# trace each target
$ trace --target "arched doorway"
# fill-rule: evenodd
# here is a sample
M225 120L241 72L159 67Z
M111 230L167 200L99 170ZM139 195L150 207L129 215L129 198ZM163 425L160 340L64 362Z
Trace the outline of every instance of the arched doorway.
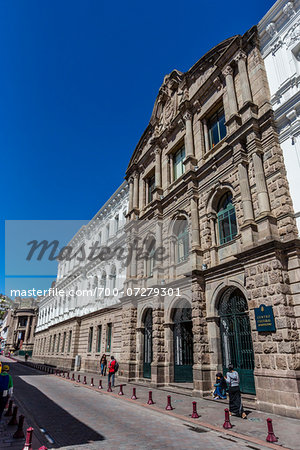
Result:
M174 382L193 382L193 373L192 369L193 365L193 344L192 321L192 310L189 304L185 304L181 307L175 308L173 318L174 325L173 332L174 356Z
M152 309L148 309L145 316L144 323L144 344L143 367L143 377L146 378L151 378L151 373L152 351Z
M254 372L254 357L250 324L247 301L241 291L235 288L231 288L226 291L222 297L219 305L220 325L220 329L222 349L223 371L226 374L229 363L232 363L239 373L240 379L240 388L243 393L255 394Z

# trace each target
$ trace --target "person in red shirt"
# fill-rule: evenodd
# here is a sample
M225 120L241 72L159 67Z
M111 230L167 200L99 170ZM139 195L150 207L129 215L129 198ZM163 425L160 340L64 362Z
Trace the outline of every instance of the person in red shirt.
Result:
M115 356L111 356L111 361L110 361L108 369L109 369L108 378L108 382L112 381L110 382L113 384L111 384L114 388L115 380L115 371L116 361L114 357Z

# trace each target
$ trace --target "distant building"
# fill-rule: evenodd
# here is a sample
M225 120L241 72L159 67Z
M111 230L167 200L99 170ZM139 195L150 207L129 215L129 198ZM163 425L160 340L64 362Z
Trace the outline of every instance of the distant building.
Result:
M271 96L271 102L274 112L275 119L283 154L291 196L295 212L298 227L300 231L300 106L300 1L278 0L262 19L259 23L258 28L260 39L261 52L264 60Z
M17 297L14 302L13 308L8 311L6 319L7 336L5 346L5 352L14 352L18 351L19 355L24 355L26 352L30 354L32 353L34 341L34 333L38 316L38 301L32 298L21 298Z
M95 257L102 249L107 248L112 250L126 248L124 229L128 207L129 188L127 182L123 182L87 225L82 227L67 245L80 257L59 262L56 284L52 284L52 291L41 300L33 355L35 359L53 365L64 368L74 368L76 355L80 357L82 370L99 370L100 353L114 354L118 359L121 352L121 329L120 325L122 314L120 298L126 276L126 266L115 256L106 260ZM96 243L99 248L93 257L88 253Z
M9 297L2 295L0 295L0 327L4 319L6 312L13 306L13 302Z

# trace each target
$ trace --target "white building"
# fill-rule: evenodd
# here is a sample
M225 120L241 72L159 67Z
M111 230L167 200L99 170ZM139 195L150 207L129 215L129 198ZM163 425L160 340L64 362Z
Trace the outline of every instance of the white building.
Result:
M98 242L98 247L116 247L125 245L124 224L125 226L128 203L128 184L124 182L98 212L88 224L80 229L68 244L72 249L72 255L77 254L78 257L61 261L58 266L57 279L52 291L40 301L39 316L36 331L37 333L59 323L75 317L80 317L113 305L119 302L119 295L114 295L113 290L121 292L126 276L126 267L118 257L114 256L104 261L96 257L100 250L95 251L93 256L90 249ZM59 292L63 292L62 296Z
M285 0L278 0L258 24L260 39L261 50L265 65L270 89L271 101L273 108L281 146L283 150L284 157L292 200L299 230L300 230L300 0L289 1Z

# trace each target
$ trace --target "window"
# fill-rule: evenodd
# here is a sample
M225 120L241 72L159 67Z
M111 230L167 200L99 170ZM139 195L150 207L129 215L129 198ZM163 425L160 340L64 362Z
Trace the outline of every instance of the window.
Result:
M49 343L48 353L52 352L51 351L52 336L50 336Z
M89 329L88 344L88 352L90 353L92 350L93 334L93 327L90 327Z
M56 335L54 335L53 342L52 352L53 354L55 350L56 336Z
M116 285L116 267L114 266L112 266L111 273L111 290L115 289Z
M220 200L218 207L217 219L218 223L219 235L220 244L222 244L233 240L237 233L237 225L236 218L235 209L232 203L232 194L228 191Z
M176 180L181 176L182 176L185 170L185 168L183 162L185 158L185 147L183 147L177 151L174 155L173 160L174 176L174 180Z
M111 350L111 346L112 330L112 323L108 323L107 325L106 342L106 352L110 352Z
M207 126L208 124L209 145L210 149L212 148L220 141L225 137L227 133L225 123L225 118L224 111L223 107L217 111L212 117L208 119Z
M99 235L99 245L101 245L102 241L102 232L100 232Z
M26 327L27 325L27 317L19 317L19 327Z
M58 336L57 347L57 352L59 352L60 345L60 341L61 335L59 332Z
M71 348L72 335L72 331L69 331L69 335L68 346L68 353L70 352Z
M103 271L101 279L101 288L103 288L103 291L105 295L106 284L106 280L107 276L105 271Z
M189 251L189 240L188 223L186 219L179 219L176 223L175 228L175 232L177 239L177 263L180 263L187 260L188 259Z
M102 325L98 325L97 330L97 342L96 351L98 354L101 350L101 346L102 330Z
M116 233L119 229L119 216L117 216L119 215L115 216L115 231Z
M66 337L66 332L64 332L63 335L62 350L61 349L62 353L64 353L65 349Z
M106 240L108 240L110 235L110 227L109 223L106 227Z
M148 203L150 203L153 199L153 192L155 188L155 175L154 175L149 178L148 179Z
M152 239L148 247L147 267L147 275L148 277L152 277L153 275L154 264L155 248L155 241L156 240Z

